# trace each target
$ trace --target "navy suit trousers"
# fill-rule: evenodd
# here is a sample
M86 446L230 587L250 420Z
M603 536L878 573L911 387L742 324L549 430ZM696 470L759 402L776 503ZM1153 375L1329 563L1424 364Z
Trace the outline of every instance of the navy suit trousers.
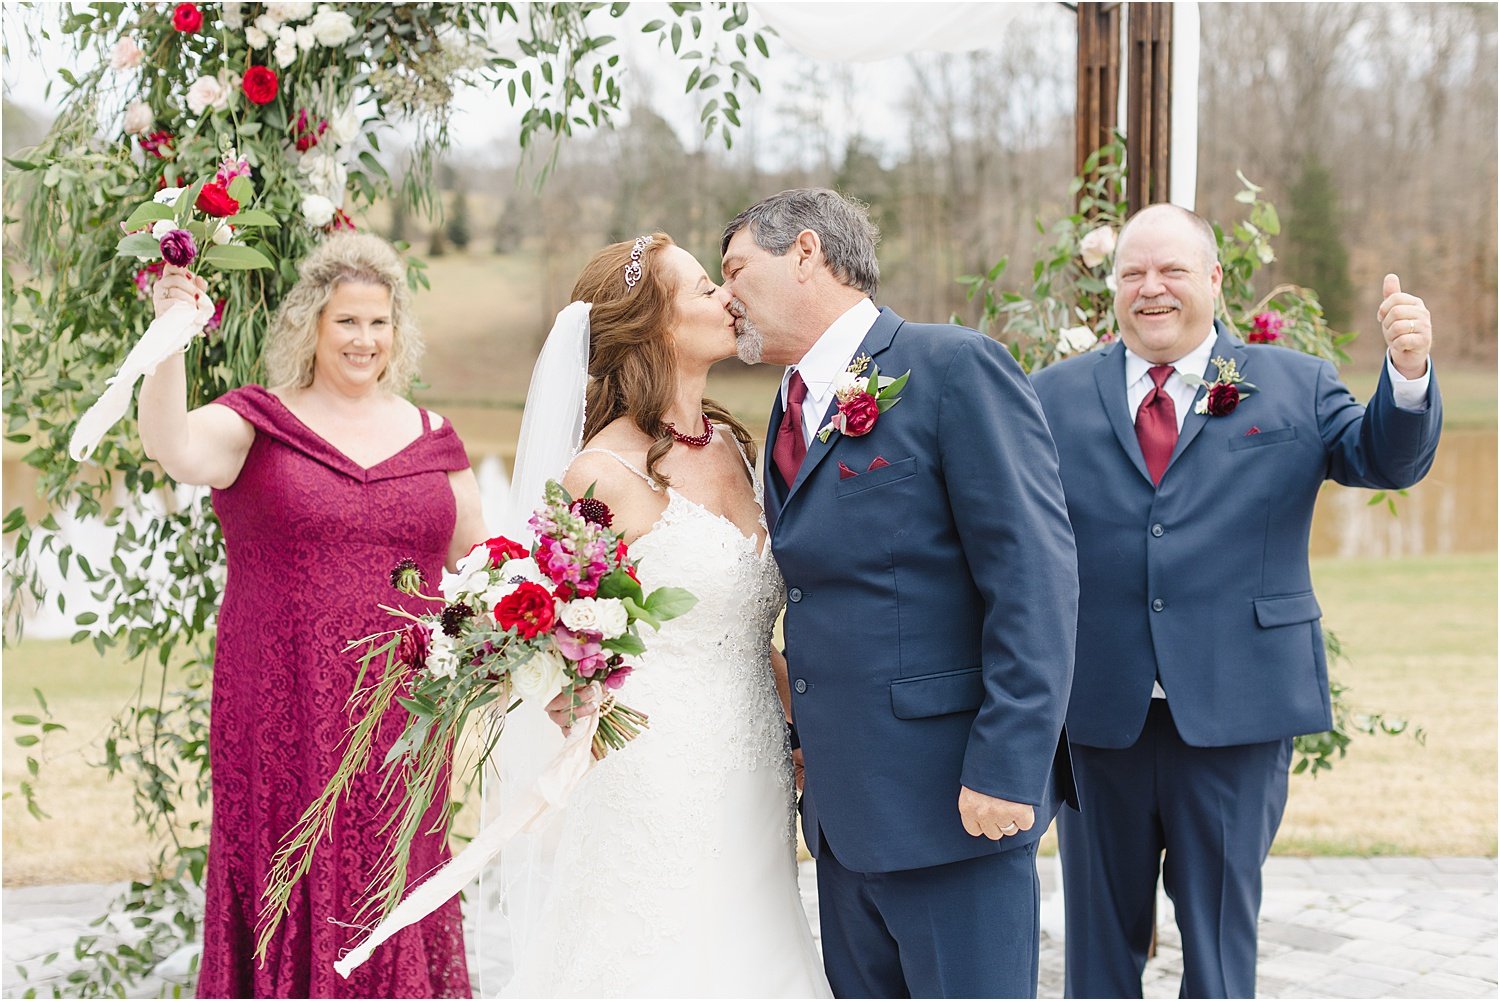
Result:
M1035 998L1037 989L1039 938L1039 889L1035 866L1035 843L980 857L932 867L884 873L859 873L845 869L824 838L816 862L824 966L836 998Z
M1084 813L1065 808L1057 817L1066 896L1065 996L1071 998L1140 998L1141 979L1152 935L1158 874L1173 902L1185 954L1181 996L1200 998L1254 998L1258 916L1262 895L1261 873L1286 805L1291 739L1223 747L1194 747L1182 742L1166 701L1153 700L1142 735L1131 747L1110 750L1073 744L1073 764Z

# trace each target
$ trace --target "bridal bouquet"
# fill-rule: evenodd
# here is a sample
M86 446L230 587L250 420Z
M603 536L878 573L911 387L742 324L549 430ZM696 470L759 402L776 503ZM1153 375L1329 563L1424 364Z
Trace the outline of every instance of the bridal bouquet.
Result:
M502 536L478 544L439 583L440 596L424 593L429 585L413 560L403 560L390 571L394 588L433 603L434 611L418 615L382 605L406 624L350 643L349 651L361 650L359 673L349 707L354 720L341 764L321 796L309 806L277 852L265 892L257 952L262 956L288 905L293 887L309 867L314 846L329 833L337 805L355 777L368 766L373 740L386 714L398 705L409 714L404 729L384 757L385 791L401 786L390 842L367 897L366 910L384 918L403 899L410 848L434 802L447 801L446 766L466 724L478 710L494 704L503 707L500 718L526 700L542 707L563 692L579 707L585 688L601 686L605 698L597 711L591 749L595 760L623 747L647 725L647 717L614 699L633 669L627 660L646 651L638 630L642 623L655 627L690 610L698 599L684 589L663 587L645 594L624 540L610 528L612 516L607 505L588 494L574 501L557 481L547 482L543 504L529 521L537 539L530 551ZM498 739L498 734L484 745L475 768L482 768ZM382 663L380 677L365 685L371 663Z
M251 164L232 150L222 159L213 175L179 187L162 187L150 201L139 204L121 224L124 234L116 245L116 256L136 258L149 264L142 271L160 275L162 263L192 269L196 263L229 271L274 267L272 262L263 252L244 244L245 231L255 228L279 226L276 218L268 212L247 207L255 195ZM142 285L142 274L137 274L137 286Z

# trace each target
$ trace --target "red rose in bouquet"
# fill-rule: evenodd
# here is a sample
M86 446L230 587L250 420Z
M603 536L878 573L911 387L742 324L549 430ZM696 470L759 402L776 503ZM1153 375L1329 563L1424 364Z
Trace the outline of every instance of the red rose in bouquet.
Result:
M203 16L196 4L189 2L177 4L173 14L173 26L177 31L190 34L195 33L201 28L203 21Z
M236 214L240 207L239 202L228 194L226 187L216 182L208 182L203 186L195 203L196 208L211 217L226 217Z
M490 554L491 566L498 568L509 560L526 558L530 553L519 544L503 536L499 536L480 543L488 548Z
M276 98L279 86L279 81L274 71L267 67L256 65L247 69L242 79L242 89L250 103L258 105L268 104Z
M514 629L521 638L532 639L551 629L555 622L554 596L545 588L530 581L520 585L497 604L495 611L496 622L504 629Z

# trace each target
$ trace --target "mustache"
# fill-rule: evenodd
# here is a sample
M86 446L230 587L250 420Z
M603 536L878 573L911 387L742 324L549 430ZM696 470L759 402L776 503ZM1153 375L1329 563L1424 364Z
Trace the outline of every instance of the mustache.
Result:
M1148 301L1138 301L1131 305L1131 313L1135 314L1147 309L1166 307L1181 309L1182 305L1180 301L1170 296L1160 296Z
M727 305L726 309L739 320L745 319L747 312L746 308L743 302L737 298L732 298Z

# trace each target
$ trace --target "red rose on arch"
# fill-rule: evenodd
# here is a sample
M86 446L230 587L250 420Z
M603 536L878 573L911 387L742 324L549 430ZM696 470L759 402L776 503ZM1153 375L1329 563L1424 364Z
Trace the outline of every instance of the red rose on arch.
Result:
M229 195L225 186L215 182L209 182L204 184L194 205L197 209L212 217L225 217L233 215L239 211L240 205L238 201Z
M1226 383L1218 383L1210 386L1206 398L1206 411L1211 416L1224 416L1232 413L1239 403L1241 394L1239 390L1235 385Z
M495 619L502 629L513 629L520 638L531 639L551 629L556 619L553 595L546 588L531 582L524 582L498 603L495 610Z
M844 402L839 403L838 408L844 419L842 433L851 436L862 436L868 434L873 428L879 416L879 405L874 397L865 391Z
M174 10L173 17L173 26L177 31L190 34L195 33L202 27L203 17L201 12L195 3L185 2L177 5Z
M244 94L251 103L258 105L265 105L276 99L279 87L279 82L275 72L268 67L256 65L247 68L241 83Z

